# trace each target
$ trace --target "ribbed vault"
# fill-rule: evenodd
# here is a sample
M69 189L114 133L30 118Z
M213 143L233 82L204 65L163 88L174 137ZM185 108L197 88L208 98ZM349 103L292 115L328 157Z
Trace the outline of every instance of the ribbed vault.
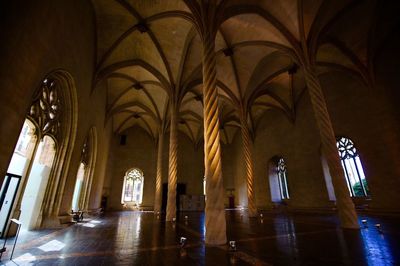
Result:
M374 54L384 35L379 29L379 15L370 23L363 22L362 17L371 17L379 1L323 0L285 0L279 1L255 0L220 1L221 9L217 19L218 31L216 36L217 72L220 110L221 140L229 144L240 127L239 110L245 111L251 132L255 135L258 123L267 110L278 109L283 114L282 119L296 120L296 104L305 91L305 83L301 66L306 62L316 62L319 72L336 71L346 71L358 77L367 85L373 83L373 66ZM132 126L142 127L155 140L160 128L167 129L170 99L175 97L179 107L179 129L197 145L203 136L202 73L202 42L193 22L195 18L186 4L194 1L166 0L92 0L96 14L97 36L97 55L95 85L105 81L107 89L107 114L115 132L120 133ZM357 34L351 34L347 27L350 23ZM354 22L353 17L359 18Z

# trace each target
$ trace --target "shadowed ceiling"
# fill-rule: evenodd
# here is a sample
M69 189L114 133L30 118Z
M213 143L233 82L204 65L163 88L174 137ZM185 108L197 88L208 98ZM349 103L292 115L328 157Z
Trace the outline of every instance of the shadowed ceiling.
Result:
M223 6L219 14L220 23L216 38L217 73L220 111L221 137L223 142L230 143L240 127L238 110L243 106L248 112L247 118L252 132L256 130L260 118L269 110L274 109L281 111L283 119L295 120L297 103L304 93L305 84L299 61L307 58L319 66L319 71L346 71L369 83L372 47L378 45L374 40L374 19L370 19L378 1L322 0L232 0L218 2ZM188 6L191 1L169 0L92 0L95 9L97 25L97 62L96 83L105 82L107 89L107 119L112 122L114 133L120 133L133 126L140 126L155 140L160 128L168 128L169 99L173 90L177 90L179 97L179 130L183 132L197 145L201 140L203 132L202 79L202 44L193 22L194 18Z

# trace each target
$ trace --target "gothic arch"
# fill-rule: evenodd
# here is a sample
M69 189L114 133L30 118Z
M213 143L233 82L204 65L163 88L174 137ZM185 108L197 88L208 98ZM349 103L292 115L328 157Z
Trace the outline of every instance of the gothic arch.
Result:
M80 199L80 205L84 210L88 209L92 187L94 173L97 156L97 131L95 127L91 127L88 134L86 142L88 151L87 157L86 168L84 178L83 188Z
M121 202L123 204L133 204L137 206L138 206L143 203L142 202L144 183L144 174L143 172L140 168L134 167L126 171L124 178L124 180L122 189ZM131 180L131 184L129 186L129 179Z
M45 225L48 226L55 225L58 221L57 217L59 213L62 197L69 170L71 158L75 143L77 127L78 112L78 108L76 88L73 77L65 70L58 69L51 72L45 78L56 81L60 87L60 92L63 99L63 122L60 129L61 135L58 141L58 148L54 162L54 166L51 171L49 180L47 185L44 199L37 224L39 226Z

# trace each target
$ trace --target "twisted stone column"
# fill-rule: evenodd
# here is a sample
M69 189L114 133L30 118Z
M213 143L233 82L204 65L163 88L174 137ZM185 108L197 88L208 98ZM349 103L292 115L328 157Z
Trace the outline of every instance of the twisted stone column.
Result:
M255 202L254 183L254 172L252 152L252 142L245 114L241 114L240 117L241 126L241 130L243 145L244 156L246 171L247 191L248 203L248 207L249 217L257 217L257 210Z
M219 245L226 243L226 226L224 202L225 192L224 193L221 165L220 142L219 130L218 101L216 82L216 65L215 46L214 39L211 35L206 33L203 37L203 83L204 105L204 139L206 190L206 198L205 217L206 231L205 240L206 244Z
M315 70L311 67L305 67L304 71L306 82L310 96L313 109L320 135L322 148L322 151L326 158L333 184L336 197L336 201L339 217L343 228L353 228L355 229L359 228L355 208L350 196L341 164L336 144L336 140L334 132L323 94L321 85Z
M168 192L166 216L166 221L172 221L176 216L176 199L177 177L177 152L178 148L177 115L177 109L175 104L171 103L171 109L170 130L169 165L168 188Z
M163 150L164 134L163 130L160 129L158 141L157 156L157 171L156 178L155 191L154 212L156 213L161 211L162 189L162 158Z

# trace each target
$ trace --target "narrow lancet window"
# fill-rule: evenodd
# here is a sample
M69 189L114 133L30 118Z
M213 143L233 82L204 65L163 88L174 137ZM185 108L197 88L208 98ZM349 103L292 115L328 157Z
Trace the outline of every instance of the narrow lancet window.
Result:
M369 190L361 162L357 151L352 140L344 137L340 137L337 141L337 146L342 165L346 179L349 190L352 197L365 197L369 196Z
M281 197L282 201L284 199L289 199L289 194L287 182L287 171L285 162L283 158L280 158L278 161L277 166L277 170L279 182L279 185Z

